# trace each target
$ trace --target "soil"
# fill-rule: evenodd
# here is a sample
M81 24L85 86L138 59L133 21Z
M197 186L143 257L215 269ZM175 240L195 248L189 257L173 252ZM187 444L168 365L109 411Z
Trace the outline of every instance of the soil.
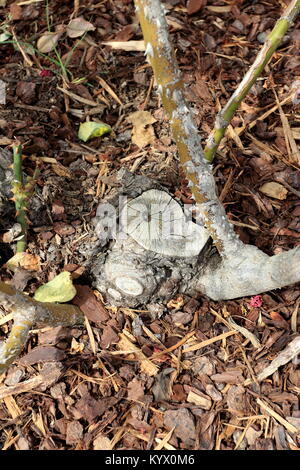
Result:
M300 374L297 356L259 383L255 378L299 333L300 284L254 298L215 303L206 298L177 297L167 304L137 309L111 307L91 285L82 245L91 241L91 223L99 203L113 192L116 172L122 168L156 179L184 203L192 202L187 183L178 168L178 159L149 65L140 47L142 37L131 0L102 1L86 0L82 2L50 0L47 16L46 2L0 2L1 33L7 31L11 35L0 47L0 76L6 87L0 106L0 150L8 149L17 139L24 147L24 173L32 176L37 165L40 171L36 185L35 200L28 214L30 220L28 252L37 256L41 266L39 270L14 274L4 266L0 270L1 279L30 294L63 270L71 272L78 292L73 302L81 307L86 316L86 327L34 329L21 356L0 379L0 448L21 450L85 449L195 449L300 450ZM299 171L300 107L297 96L297 82L300 78L300 23L298 19L236 114L216 157L214 171L220 197L237 232L244 242L254 244L271 256L300 244L300 175ZM243 1L171 0L165 3L171 36L186 86L186 93L204 142L213 127L216 114L235 90L287 2ZM40 38L55 30L81 16L93 27L75 39L64 33L59 37L55 51L41 52L38 46ZM113 127L110 134L83 142L78 138L79 124L87 120L100 121ZM12 211L2 223L1 264L11 257L15 244L2 237L15 222ZM139 137L133 132L132 115L137 111L149 112L153 120L143 128ZM281 199L261 190L264 183L275 183L286 189ZM232 330L226 319L230 316L249 333ZM0 340L6 338L11 322L0 325ZM109 41L122 41L119 50L103 44ZM124 43L132 45L132 50L124 50Z

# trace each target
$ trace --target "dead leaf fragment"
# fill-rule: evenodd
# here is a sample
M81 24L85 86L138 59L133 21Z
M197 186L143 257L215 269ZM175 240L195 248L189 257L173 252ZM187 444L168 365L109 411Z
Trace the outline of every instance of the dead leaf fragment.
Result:
M279 200L283 200L286 199L288 191L287 190L284 186L276 182L270 182L263 184L259 189L262 193L268 196Z
M21 234L22 230L22 228L20 224L19 223L15 223L8 231L4 233L0 239L1 239L1 242L6 243L11 243L17 237ZM1 138L0 140L1 142Z
M40 271L40 258L36 255L24 252L19 252L21 253L16 253L13 257L8 260L5 266L14 272L17 267L21 267L26 270L33 271Z
M10 13L12 20L16 21L21 20L33 20L38 17L40 13L39 11L32 2L15 2L10 5Z
M74 227L70 225L63 222L57 222L53 224L53 228L55 232L56 233L61 236L63 237L74 233L75 231Z
M12 3L10 6L10 16L13 21L17 21L22 19L22 10L21 6L20 6L16 3Z
M154 364L143 354L142 350L132 343L128 338L125 333L119 334L120 340L118 343L118 349L122 351L127 351L130 355L130 353L134 353L140 364L141 373L143 372L150 376L156 376L159 370L158 367Z
M91 23L87 21L82 17L77 17L79 18L72 19L69 23L66 30L68 37L72 38L76 38L81 36L86 32L90 31L94 31L96 28Z
M118 401L118 399L114 397L109 397L101 398L101 400L97 400L91 396L87 391L78 401L74 407L74 411L73 414L76 419L80 419L82 418L86 420L90 423L98 416L103 415L109 408L114 406Z
M42 53L48 53L53 50L56 46L60 37L61 37L62 33L62 31L58 32L47 32L40 37L37 42L37 49Z
M133 124L132 135L132 142L140 148L142 148L148 145L153 143L155 139L154 130L152 126L153 123L156 122L155 118L147 111L136 111L128 116L127 120Z

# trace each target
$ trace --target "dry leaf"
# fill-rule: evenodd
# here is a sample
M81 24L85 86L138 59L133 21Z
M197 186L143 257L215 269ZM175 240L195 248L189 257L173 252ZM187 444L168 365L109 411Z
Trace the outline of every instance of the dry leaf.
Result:
M114 41L102 42L103 45L106 45L112 47L112 49L117 49L127 51L145 51L145 45L143 40L134 40L130 41Z
M42 53L47 53L53 50L56 46L60 37L61 37L62 33L62 31L60 32L47 32L40 37L37 42L37 49Z
M280 184L276 182L269 182L264 184L258 189L262 192L262 193L270 197L277 199L282 200L286 199L287 195L288 192L286 188Z
M155 139L154 130L151 124L157 121L155 119L148 111L136 111L128 116L127 120L133 124L132 135L132 142L140 148L142 148L148 145L153 143Z
M72 38L76 38L82 36L85 32L92 31L96 29L91 23L87 21L82 17L77 17L79 18L72 19L69 23L66 30L68 37Z
M21 253L16 253L13 257L8 260L5 266L14 272L17 267L21 267L25 269L25 270L34 271L40 271L40 260L39 256L24 252L19 252Z

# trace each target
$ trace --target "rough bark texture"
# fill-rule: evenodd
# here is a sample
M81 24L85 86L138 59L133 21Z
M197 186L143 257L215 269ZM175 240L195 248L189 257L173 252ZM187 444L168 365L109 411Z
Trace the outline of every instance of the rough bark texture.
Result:
M237 251L241 247L241 242L236 235L232 226L226 217L225 211L217 196L214 179L211 166L205 158L201 144L200 138L187 102L184 95L183 82L174 51L169 40L167 24L160 0L135 0L136 10L142 29L148 59L151 64L167 117L168 116L174 140L177 146L180 164L189 182L189 186L203 221L219 252L225 256Z
M300 251L299 247L284 253L270 257L254 246L242 244L240 250L223 259L212 245L212 240L207 236L204 227L202 227L204 244L199 246L199 252L194 256L182 256L182 246L180 241L178 247L178 256L170 256L163 253L163 244L158 248L159 252L145 249L145 245L141 240L133 239L124 225L114 241L110 241L107 250L103 253L103 246L98 248L100 253L92 258L92 271L95 278L94 284L106 297L110 304L135 307L138 305L156 302L165 302L178 293L194 294L199 293L205 294L214 300L224 300L253 295L292 284L300 280ZM120 181L123 185L123 194L134 199L153 187L158 191L163 189L146 177L136 176L122 170L119 175ZM95 217L95 224L101 227L101 217ZM112 202L117 207L117 197ZM167 234L164 234L166 244Z

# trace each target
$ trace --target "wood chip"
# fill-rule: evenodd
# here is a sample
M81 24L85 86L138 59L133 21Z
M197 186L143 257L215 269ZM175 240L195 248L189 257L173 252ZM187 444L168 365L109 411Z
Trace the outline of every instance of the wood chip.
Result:
M197 392L196 394L193 390L189 391L187 399L187 402L192 403L196 405L205 410L210 410L212 403L211 399L203 394L200 395L201 392Z

